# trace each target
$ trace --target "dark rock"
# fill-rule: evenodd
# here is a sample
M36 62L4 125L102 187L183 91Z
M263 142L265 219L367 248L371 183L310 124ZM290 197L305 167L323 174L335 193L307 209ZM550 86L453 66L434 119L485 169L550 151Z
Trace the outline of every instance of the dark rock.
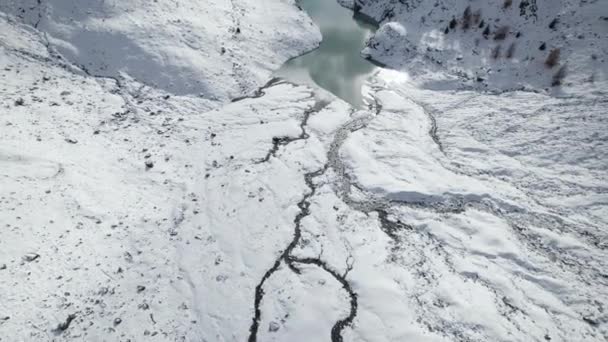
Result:
M544 51L546 48L546 43L543 42L539 47L540 52L541 51Z
M551 29L555 29L556 26L558 22L558 19L556 18L554 19L550 22L549 27Z
M592 326L596 327L599 326L600 322L596 318L587 316L585 317L583 317L583 319L584 321Z
M137 292L139 293L143 292L146 288L146 287L142 285L138 285L137 288Z
M39 258L40 256L39 254L35 253L27 253L27 254L23 256L23 260L29 262L31 262Z
M146 168L146 169L150 169L154 167L154 163L150 160L146 160L145 164Z
M15 106L22 106L26 103L25 102L23 98L17 98L19 99L15 100Z
M0 266L0 270L4 270L8 268L7 267L6 264L1 264Z
M76 315L74 314L69 314L65 321L61 323L53 330L54 332L59 334L68 329L71 323L76 317Z
M75 139L69 138L66 138L65 141L71 144L76 144L79 142Z
M116 326L122 323L122 319L120 318L115 318L113 322L114 326Z
M127 252L124 253L124 257L127 262L133 262L133 259L132 254L127 251Z

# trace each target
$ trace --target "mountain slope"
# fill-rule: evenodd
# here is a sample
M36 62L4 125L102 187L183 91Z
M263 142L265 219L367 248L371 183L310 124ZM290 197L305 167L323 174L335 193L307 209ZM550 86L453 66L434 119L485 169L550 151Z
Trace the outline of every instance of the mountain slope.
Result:
M0 217L3 227L0 243L0 341L42 340L279 341L603 341L608 337L608 261L607 111L604 2L598 1L514 1L507 7L503 1L340 1L381 24L362 54L386 66L371 77L364 90L369 107L357 109L321 91L271 78L271 73L286 59L314 48L322 37L309 19L292 0L237 1L8 1L0 4ZM504 39L483 38L482 19L493 33L508 24ZM553 47L562 48L558 64L550 68L542 64ZM471 23L481 8L478 26L465 29L463 14L470 5ZM560 84L552 85L554 75L565 64L568 72ZM487 57L500 44L501 58ZM513 57L503 57L515 41ZM545 51L532 48L546 41Z

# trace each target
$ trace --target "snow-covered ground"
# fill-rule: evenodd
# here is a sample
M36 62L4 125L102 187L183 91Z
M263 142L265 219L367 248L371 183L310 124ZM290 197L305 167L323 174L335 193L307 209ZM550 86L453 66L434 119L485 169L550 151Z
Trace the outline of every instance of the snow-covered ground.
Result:
M0 341L411 341L605 341L608 337L608 173L607 3L600 1L547 0L499 1L339 1L381 24L363 54L385 65L364 87L369 109L356 109L317 90L269 78L285 60L314 48L321 38L318 30L292 0L193 1L7 1L0 3L0 313ZM562 50L558 64L550 68L542 63L555 46ZM479 23L463 29L463 14L469 5L473 23L480 9ZM499 44L504 54L515 43L512 58L490 56ZM556 72L566 64L567 75L558 86L552 86ZM491 36L502 26L510 26L503 41ZM492 24L486 41L480 21Z

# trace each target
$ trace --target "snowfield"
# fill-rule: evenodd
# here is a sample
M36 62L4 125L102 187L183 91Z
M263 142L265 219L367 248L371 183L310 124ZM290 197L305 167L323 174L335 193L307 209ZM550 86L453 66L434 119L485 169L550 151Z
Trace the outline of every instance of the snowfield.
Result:
M339 0L341 4L380 25L361 54L384 66L364 87L365 108L355 108L323 91L272 78L272 74L288 59L317 47L322 35L294 0L184 1L5 1L0 6L0 341L607 341L608 337L608 72L608 3L601 1L550 0L424 1ZM549 54L559 47L560 55L553 66L544 65Z

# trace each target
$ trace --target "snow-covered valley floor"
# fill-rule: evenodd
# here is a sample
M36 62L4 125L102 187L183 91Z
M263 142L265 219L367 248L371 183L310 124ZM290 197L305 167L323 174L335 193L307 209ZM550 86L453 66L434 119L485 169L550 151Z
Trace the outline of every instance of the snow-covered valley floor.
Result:
M287 60L319 45L322 35L294 0L178 1L7 0L0 2L0 341L606 341L608 338L608 82L606 81L607 5L601 1L340 1L340 3L380 23L362 54L387 66L373 75L363 89L367 107L356 108L320 90L272 78L272 74ZM523 45L512 58L494 60L479 57L496 49L497 41L477 42L460 28L479 7L495 32L509 19L509 37ZM542 69L548 51L529 48L541 40L563 43L561 63L571 71L559 85L551 86L559 67Z

